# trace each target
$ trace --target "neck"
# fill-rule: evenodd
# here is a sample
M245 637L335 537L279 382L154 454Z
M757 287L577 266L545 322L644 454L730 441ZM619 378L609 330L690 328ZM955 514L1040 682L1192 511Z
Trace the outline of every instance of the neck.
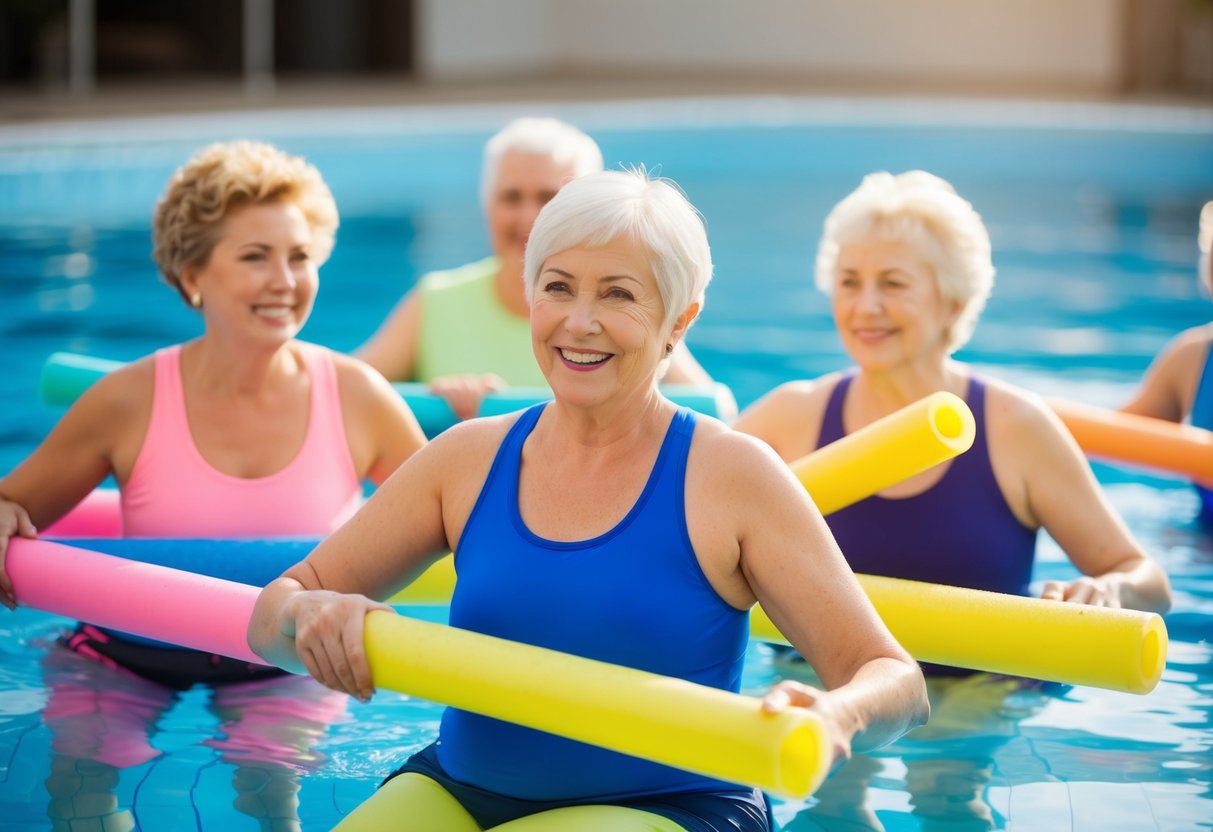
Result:
M292 342L270 347L253 348L246 344L236 345L209 334L185 346L185 350L191 373L198 384L214 392L240 397L255 397L265 392L277 383L300 372L303 364L292 348Z
M611 455L621 457L631 453L635 448L648 442L655 430L664 435L671 406L657 391L655 384L630 396L591 407L576 406L557 399L545 410L546 429L540 432L540 439L546 437L545 444L559 445L562 458Z
M908 366L885 370L860 370L852 385L867 407L883 415L892 412L938 391L951 392L963 398L968 385L968 374L962 371L958 363L949 358L933 363Z

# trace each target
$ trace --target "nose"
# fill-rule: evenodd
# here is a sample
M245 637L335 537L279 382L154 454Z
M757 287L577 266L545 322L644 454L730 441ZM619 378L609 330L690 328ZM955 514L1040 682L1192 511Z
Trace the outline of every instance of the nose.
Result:
M869 284L862 287L859 294L858 302L858 306L861 311L871 314L877 314L883 311L883 299L879 287L874 284Z
M298 277L294 265L289 257L276 259L271 274L271 287L280 291L291 291L295 289L298 283Z
M597 306L593 299L586 297L578 297L571 306L566 317L565 326L569 333L575 337L584 337L599 333L601 329L597 314Z

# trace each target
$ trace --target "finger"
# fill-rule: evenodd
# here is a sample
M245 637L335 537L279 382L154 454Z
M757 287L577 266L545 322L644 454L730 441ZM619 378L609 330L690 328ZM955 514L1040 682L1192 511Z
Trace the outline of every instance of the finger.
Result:
M1041 598L1051 600L1063 600L1064 596L1064 589L1062 583L1055 581L1047 581L1044 586L1041 593Z
M337 689L333 683L336 677L333 673L326 654L322 651L309 648L305 648L298 651L300 659L311 676L327 688Z
M10 610L14 610L16 606L15 592L11 580L4 567L5 563L5 557L8 546L8 540L0 536L0 602Z
M352 673L354 685L353 691L360 700L367 701L373 696L375 690L364 645L364 617L352 616L347 624L343 637L346 649L346 654Z
M768 691L762 701L762 710L767 713L778 713L784 711L790 706L791 702L790 698L786 690L778 686Z
M27 512L22 508L18 508L17 513L17 531L21 536L31 539L37 538L37 530Z
M336 641L326 641L325 648L328 661L335 677L336 683L333 688L361 698L361 694L357 685L354 672L350 664L349 655L349 646L340 638Z
M1092 586L1089 582L1081 581L1077 581L1070 584L1066 589L1063 600L1072 603L1084 605L1089 605L1096 604L1096 595Z

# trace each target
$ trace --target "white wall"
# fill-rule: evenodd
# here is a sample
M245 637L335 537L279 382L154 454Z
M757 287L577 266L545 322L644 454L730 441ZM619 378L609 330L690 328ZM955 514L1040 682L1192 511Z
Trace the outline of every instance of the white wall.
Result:
M1122 73L1122 0L756 0L421 0L421 74L435 79L536 74L561 71L629 75L648 72L777 75L813 81L885 81L900 85L922 83L1114 90Z

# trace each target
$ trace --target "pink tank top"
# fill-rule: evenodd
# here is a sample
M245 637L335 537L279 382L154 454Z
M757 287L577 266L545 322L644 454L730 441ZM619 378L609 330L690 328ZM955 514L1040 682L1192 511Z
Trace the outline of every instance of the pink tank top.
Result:
M155 380L151 415L147 433L127 484L120 490L124 532L126 537L247 537L328 535L353 514L361 503L362 489L350 453L342 416L335 368L327 349L300 343L311 382L310 412L305 440L296 457L284 468L266 477L242 478L224 474L207 463L196 447L188 426L180 369L180 344L155 353Z

